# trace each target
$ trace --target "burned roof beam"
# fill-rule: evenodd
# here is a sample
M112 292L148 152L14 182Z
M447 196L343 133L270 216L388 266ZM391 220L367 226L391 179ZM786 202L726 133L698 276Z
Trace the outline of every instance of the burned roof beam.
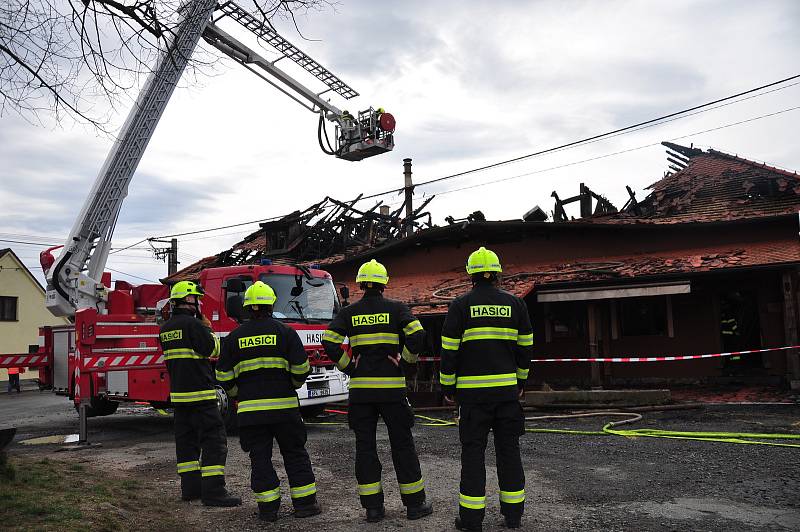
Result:
M665 141L660 143L667 148L684 156L690 158L703 153L702 150L691 147L687 147L677 144L670 142Z

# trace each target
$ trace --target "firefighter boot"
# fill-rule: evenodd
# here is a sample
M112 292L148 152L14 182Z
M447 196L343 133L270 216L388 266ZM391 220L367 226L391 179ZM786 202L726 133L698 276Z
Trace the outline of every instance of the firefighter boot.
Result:
M521 527L521 517L514 517L504 516L505 527L511 529L517 529Z
M428 515L432 514L433 510L432 505L430 502L423 500L422 503L416 506L411 506L407 507L407 519L412 520L419 519Z
M225 487L224 476L212 476L202 478L202 502L204 506L231 507L241 505L241 498L229 494Z
M278 515L278 505L271 503L258 503L258 510L259 508L258 516L261 521L269 522L273 522L277 521Z
M478 532L482 532L482 523L479 522L471 523L462 522L461 518L457 517L455 520L455 528L461 531Z
M307 505L296 507L294 511L294 518L304 518L311 517L317 515L321 513L321 507L317 501Z
M200 471L194 472L184 473L180 475L181 485L181 499L184 501L189 501L196 500L201 498L201 480Z
M384 519L385 515L385 506L381 506L377 508L366 508L366 518L367 522L373 523L378 522Z

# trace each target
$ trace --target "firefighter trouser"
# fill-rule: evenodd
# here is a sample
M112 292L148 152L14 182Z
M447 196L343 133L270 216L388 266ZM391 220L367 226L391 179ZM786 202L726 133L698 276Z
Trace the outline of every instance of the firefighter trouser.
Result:
M378 456L376 442L376 432L378 416L382 417L388 429L392 458L401 495L402 503L406 506L419 506L425 499L424 484L411 430L414 424L414 416L409 403L407 401L386 403L362 403L350 404L348 419L350 428L355 432L356 442L355 472L361 504L365 508L380 508L385 501L381 483L381 475L382 467Z
M240 441L242 449L249 453L251 461L251 486L260 510L278 510L281 497L278 477L272 464L273 438L277 440L289 481L291 498L294 507L298 508L314 504L316 500L316 485L310 459L305 447L307 437L306 428L298 411L295 416L291 416L279 422L240 427Z
M485 512L485 453L489 430L493 431L500 496L501 513L511 519L521 518L524 506L524 473L520 457L519 438L524 432L524 420L521 405L516 401L498 403L462 404L459 411L459 433L462 446L460 491L459 500L459 513L463 523L475 523L482 522Z
M176 406L174 410L174 419L177 463L177 469L181 479L182 493L187 494L202 495L203 497L212 496L222 491L225 485L224 471L227 454L227 444L225 428L216 404L197 406Z
M8 393L10 394L14 388L20 394L20 378L19 374L8 374Z

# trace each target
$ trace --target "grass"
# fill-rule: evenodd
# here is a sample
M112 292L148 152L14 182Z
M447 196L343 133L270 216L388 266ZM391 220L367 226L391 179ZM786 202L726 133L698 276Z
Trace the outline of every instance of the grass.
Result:
M82 464L48 459L19 457L0 464L0 527L4 530L35 531L97 531L158 529L163 530L185 530L186 526L174 512L175 508L156 495L138 480L131 478L122 478L92 469Z

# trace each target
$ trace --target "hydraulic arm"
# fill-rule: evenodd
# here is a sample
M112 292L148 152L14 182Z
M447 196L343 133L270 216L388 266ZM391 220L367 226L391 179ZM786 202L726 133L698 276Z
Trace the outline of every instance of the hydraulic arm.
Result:
M325 93L334 91L348 101L359 94L330 71L280 36L275 30L233 2L226 2L220 6L219 11L222 15L207 27L203 36L206 41L223 53L241 64L310 111L320 114L319 138L320 146L324 152L347 160L358 161L371 156L391 151L394 147L393 134L395 127L395 118L381 109L369 108L355 116L338 108L321 97ZM270 61L222 29L218 23L226 18L233 20L283 55L276 60ZM275 65L284 58L291 60L313 75L328 88L317 94ZM324 119L336 123L335 147L330 146L324 126Z
M53 267L47 273L46 305L55 316L72 316L77 308L96 307L102 311L106 300L105 288L99 281L105 267L115 226L131 180L160 118L216 6L216 0L191 0L181 6L185 14L165 52L161 56L147 80L116 141L107 157L60 254Z
M218 49L258 75L320 117L318 132L320 147L327 153L343 159L355 161L392 150L395 121L391 114L369 108L355 116L332 105L320 96L332 90L348 100L359 94L336 76L275 32L272 28L231 1L217 5L217 0L186 0L178 10L184 15L167 47L148 78L115 143L107 157L60 254L51 267L43 262L47 279L46 305L53 314L59 316L72 316L77 309L93 307L104 313L107 291L100 280L106 264L116 223L131 180L173 91L201 37ZM235 21L282 54L279 59L291 59L328 87L322 93L315 93L274 65L277 61L270 62L221 29L217 23L226 17ZM331 146L325 130L325 119L336 123L335 147ZM212 22L212 16L216 10L219 16Z

